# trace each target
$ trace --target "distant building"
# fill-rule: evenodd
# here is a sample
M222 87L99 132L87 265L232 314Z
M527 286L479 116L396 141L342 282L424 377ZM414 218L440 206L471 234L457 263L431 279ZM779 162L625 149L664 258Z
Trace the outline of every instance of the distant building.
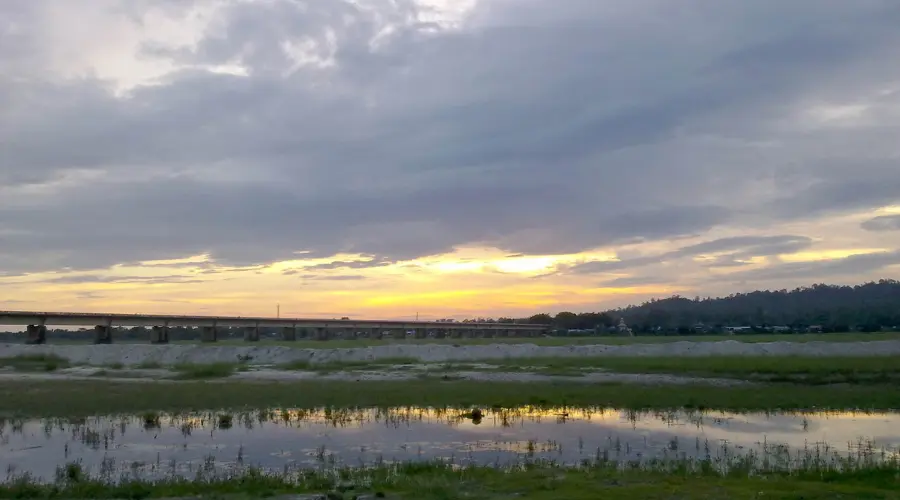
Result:
M633 332L627 325L624 320L624 318L620 318L619 322L616 328L618 334L626 336L633 336Z

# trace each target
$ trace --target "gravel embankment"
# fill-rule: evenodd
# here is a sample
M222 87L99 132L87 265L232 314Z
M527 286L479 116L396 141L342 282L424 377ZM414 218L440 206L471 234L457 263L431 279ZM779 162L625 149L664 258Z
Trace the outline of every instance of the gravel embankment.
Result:
M538 373L518 372L498 372L458 371L430 376L436 380L459 380L489 382L517 382L522 383L564 381L571 383L615 383L669 385L699 384L717 386L753 385L753 382L731 379L707 378L660 374L637 374L586 372L579 376L546 375ZM179 383L173 377L177 373L167 370L152 370L126 369L109 371L94 367L75 367L47 373L18 372L0 369L0 382L18 382L68 380L131 383L164 382ZM279 382L318 381L408 381L421 379L421 372L399 371L388 369L381 371L344 371L329 373L319 373L312 371L289 371L263 368L244 372L238 372L228 377L210 379L211 382L241 381L248 382L275 381Z
M117 363L132 366L148 363L159 363L166 366L182 363L205 363L245 361L250 364L278 364L299 361L316 363L389 360L393 358L413 358L423 362L466 361L512 358L547 357L639 356L676 357L734 355L751 356L795 355L806 356L841 356L900 355L900 341L850 342L839 343L821 342L793 343L789 342L745 343L730 340L718 342L679 342L660 344L541 346L525 344L461 345L439 344L391 344L369 347L330 349L302 349L279 346L255 345L251 346L168 345L130 344L96 345L42 345L0 344L0 358L32 354L51 354L61 356L76 364L107 365Z

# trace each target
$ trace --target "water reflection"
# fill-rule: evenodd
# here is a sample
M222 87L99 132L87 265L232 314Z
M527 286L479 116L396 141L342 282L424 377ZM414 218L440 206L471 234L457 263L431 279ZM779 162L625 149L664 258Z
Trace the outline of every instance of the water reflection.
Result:
M461 464L507 464L530 460L549 460L565 464L577 464L587 460L645 461L693 458L720 460L747 454L762 454L784 460L800 460L812 453L839 456L863 456L875 460L894 457L900 445L900 413L763 413L737 414L721 412L639 412L585 408L527 408L466 411L423 408L363 409L276 409L239 413L216 412L177 414L148 413L140 415L80 419L0 420L0 465L9 477L26 473L51 481L58 465L79 461L89 473L102 475L128 471L135 476L190 475L206 470L230 471L251 465L276 470L342 465L361 466L415 460L443 460Z

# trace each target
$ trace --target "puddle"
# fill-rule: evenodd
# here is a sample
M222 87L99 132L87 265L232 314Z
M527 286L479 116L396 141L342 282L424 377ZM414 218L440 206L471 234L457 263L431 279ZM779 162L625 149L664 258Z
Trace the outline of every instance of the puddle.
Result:
M578 464L586 460L651 461L658 459L710 458L716 462L746 455L764 456L785 463L798 463L811 456L853 457L876 461L897 456L900 445L900 413L735 414L720 412L694 412L642 413L604 409L540 408L524 407L506 410L484 410L481 419L462 418L460 411L419 408L340 410L272 410L242 413L153 414L82 419L0 420L0 471L8 478L25 474L47 481L55 479L57 468L78 461L90 474L113 478L125 476L149 478L176 475L191 477L203 471L227 472L252 465L276 471L323 467L376 465L395 462L438 459L461 464L509 465L529 460L548 460L563 464Z

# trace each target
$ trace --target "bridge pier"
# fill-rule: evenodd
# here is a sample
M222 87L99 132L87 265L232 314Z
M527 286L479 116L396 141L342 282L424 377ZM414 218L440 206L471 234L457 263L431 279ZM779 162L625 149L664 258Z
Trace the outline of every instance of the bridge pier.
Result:
M215 326L202 326L201 329L201 342L217 342L217 331Z
M414 331L414 337L417 339L423 339L427 337L427 329L423 328L416 328Z
M94 344L110 344L113 342L112 335L112 327L108 325L96 325L94 330L95 334L94 340Z
M327 328L319 327L315 329L315 340L322 341L331 340L331 333Z
M447 335L447 330L442 328L439 328L435 330L434 338L439 339L444 339Z
M167 326L153 326L151 330L151 335L150 340L151 344L165 344L169 343L169 330Z
M252 326L250 327L245 327L244 332L244 340L248 342L259 342L260 338L259 326Z
M284 327L282 330L282 340L287 341L297 341L297 328L293 326L291 327Z
M495 334L494 330L490 329L483 329L481 333L480 337L485 338L492 338L496 335Z
M46 325L28 325L26 331L27 333L26 344L37 345L46 343Z
M383 334L381 329L379 328L372 328L369 334L371 339L380 340L383 338Z

